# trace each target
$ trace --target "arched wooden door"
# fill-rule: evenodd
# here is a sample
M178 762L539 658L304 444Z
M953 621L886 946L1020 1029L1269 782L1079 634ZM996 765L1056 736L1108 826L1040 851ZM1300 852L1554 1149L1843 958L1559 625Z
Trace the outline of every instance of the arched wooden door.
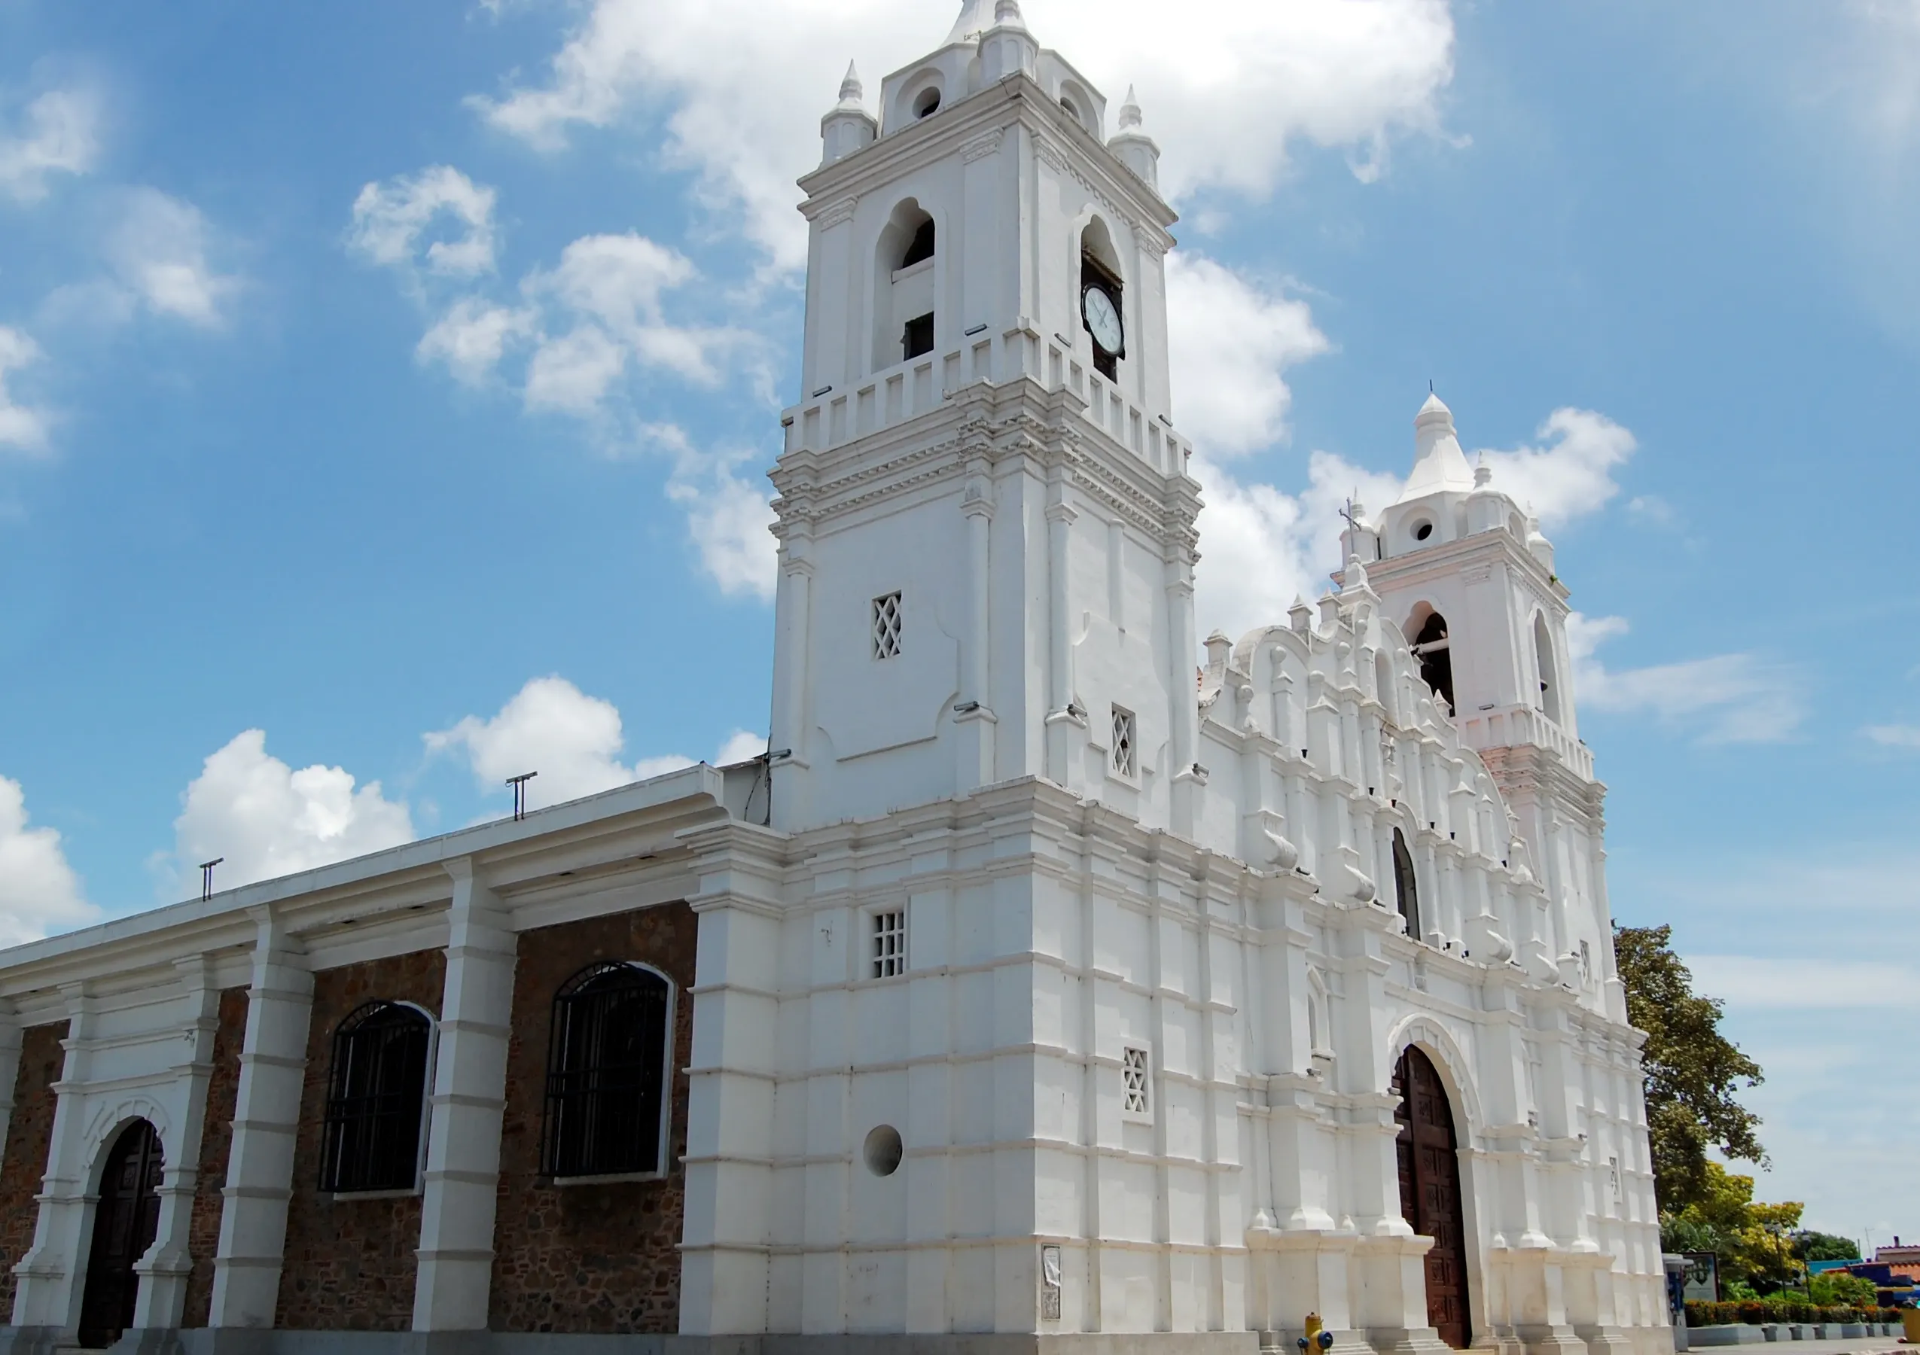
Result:
M1450 1346L1463 1349L1471 1343L1464 1219L1454 1121L1448 1095L1430 1059L1418 1048L1408 1047L1395 1069L1400 1102L1396 1112L1402 1214L1415 1231L1435 1239L1426 1257L1425 1277L1429 1323Z
M141 1119L128 1126L111 1147L102 1176L85 1278L78 1338L82 1346L102 1348L112 1344L133 1323L138 1281L133 1266L153 1242L157 1228L163 1155L160 1139L150 1122Z

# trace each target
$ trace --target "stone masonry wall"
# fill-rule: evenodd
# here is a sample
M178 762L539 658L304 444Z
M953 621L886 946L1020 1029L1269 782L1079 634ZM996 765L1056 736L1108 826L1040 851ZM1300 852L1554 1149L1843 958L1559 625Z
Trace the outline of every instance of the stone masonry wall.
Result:
M238 986L221 991L198 1172L189 1223L189 1254L192 1265L187 1282L183 1327L205 1327L209 1320L216 1255L221 1225L224 1188L248 1008L248 988Z
M323 1132L333 1033L342 1020L361 1004L375 1000L409 1001L438 1016L444 987L445 955L434 949L316 972L285 1253L275 1326L290 1329L404 1331L411 1326L421 1215L421 1196L332 1196L319 1190Z
M12 1269L32 1244L38 1212L34 1197L40 1192L47 1165L56 1100L52 1085L62 1074L65 1056L62 1044L68 1030L66 1022L24 1029L13 1105L0 1164L0 1321L11 1320L16 1281Z
M489 1326L494 1330L520 1332L671 1333L677 1331L683 1213L688 1083L683 1071L691 1060L692 1002L684 989L693 982L697 924L690 907L678 903L524 932L518 940ZM659 1180L557 1187L538 1172L553 997L562 984L589 965L602 960L641 960L665 972L676 986L667 1176Z

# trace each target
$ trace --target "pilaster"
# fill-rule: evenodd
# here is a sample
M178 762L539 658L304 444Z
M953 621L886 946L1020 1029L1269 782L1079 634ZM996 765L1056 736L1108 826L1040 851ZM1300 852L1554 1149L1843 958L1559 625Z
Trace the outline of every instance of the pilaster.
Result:
M467 1331L487 1328L511 1010L517 943L508 915L466 857L445 863L455 889L448 916L449 939L430 1118L412 1326L415 1331Z
M775 1084L778 1060L781 838L735 825L687 834L687 844L700 853L699 889L689 902L699 919L694 999L679 1330L689 1336L763 1333L767 1328Z
M185 1085L184 1113L173 1142L166 1144L166 1158L160 1190L160 1206L154 1243L133 1268L140 1277L133 1326L138 1329L179 1327L184 1310L188 1277L192 1266L189 1238L213 1064L213 1048L218 1026L219 991L205 956L195 956L176 963L175 969L185 1003L185 1020L179 1034L185 1059L172 1070L177 1081Z
M255 909L256 937L248 1007L211 1304L209 1326L266 1328L273 1326L282 1267L314 983L302 946L270 908Z
M33 1244L13 1269L17 1282L14 1315L15 1326L39 1328L70 1338L77 1329L81 1296L81 1256L97 1199L97 1182L91 1179L91 1145L86 1141L81 1109L95 1036L97 1003L87 983L64 984L61 990L68 1014L68 1032L63 1044L65 1055L61 1080L53 1085L56 1101L47 1170L43 1179Z

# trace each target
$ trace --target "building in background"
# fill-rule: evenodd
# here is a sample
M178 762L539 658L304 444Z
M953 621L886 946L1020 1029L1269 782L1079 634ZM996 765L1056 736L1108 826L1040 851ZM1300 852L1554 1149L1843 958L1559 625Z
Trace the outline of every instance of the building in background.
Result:
M568 1333L676 1333L714 1351L821 1351L1033 1351L1056 1335L1094 1352L1289 1348L1311 1311L1341 1351L1660 1355L1671 1350L1635 1033L1613 967L1601 804L1569 677L1567 592L1536 523L1461 452L1449 409L1432 397L1417 411L1412 479L1376 519L1354 504L1336 589L1241 637L1197 636L1192 589L1200 500L1169 386L1164 266L1172 223L1138 105L1107 98L1026 29L1014 0L969 0L944 43L881 83L876 116L852 72L822 123L825 161L801 181L811 233L801 391L774 474L780 561L771 754L735 768L696 767L605 794L19 948L0 959L7 1102L0 1233L15 1350L145 1333L156 1348L293 1350L292 1332L334 1332L342 1349L408 1330L499 1350L566 1348Z

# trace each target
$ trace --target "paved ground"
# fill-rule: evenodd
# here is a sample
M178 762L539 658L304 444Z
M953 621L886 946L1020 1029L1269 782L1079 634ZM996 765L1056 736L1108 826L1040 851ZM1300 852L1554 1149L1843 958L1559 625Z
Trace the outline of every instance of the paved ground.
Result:
M1880 1355L1884 1352L1894 1355L1916 1355L1920 1347L1901 1345L1898 1335L1824 1340L1783 1340L1731 1346L1694 1348L1694 1355L1759 1355L1763 1351L1769 1355Z

